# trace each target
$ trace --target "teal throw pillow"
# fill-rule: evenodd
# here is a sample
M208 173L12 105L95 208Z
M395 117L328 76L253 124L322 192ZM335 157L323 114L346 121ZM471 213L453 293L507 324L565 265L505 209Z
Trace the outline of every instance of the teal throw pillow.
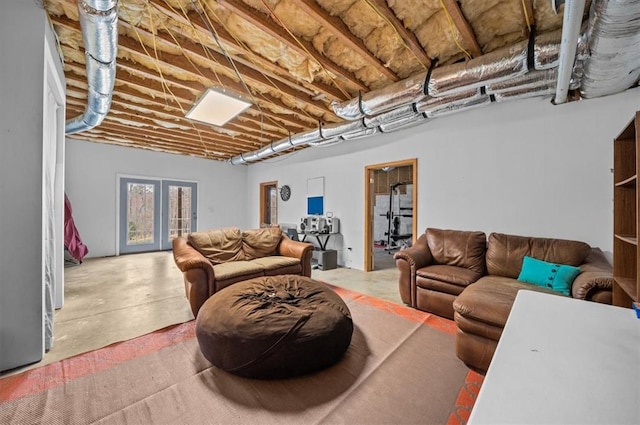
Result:
M518 281L529 283L559 292L569 296L573 282L580 272L579 267L550 263L527 256L524 256L523 263L521 271L518 277Z

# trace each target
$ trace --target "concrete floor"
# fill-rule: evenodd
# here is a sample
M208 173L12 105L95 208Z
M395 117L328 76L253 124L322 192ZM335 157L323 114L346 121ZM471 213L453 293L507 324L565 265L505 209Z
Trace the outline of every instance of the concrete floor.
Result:
M170 251L89 259L79 266L65 268L65 307L55 312L54 331L54 345L41 362L10 372L15 373L41 366L69 357L142 335L168 326L185 322L193 319L184 291L182 274L176 266ZM355 269L341 268L325 271L313 269L312 278L397 303L401 303L398 291L398 271L393 267L366 273Z

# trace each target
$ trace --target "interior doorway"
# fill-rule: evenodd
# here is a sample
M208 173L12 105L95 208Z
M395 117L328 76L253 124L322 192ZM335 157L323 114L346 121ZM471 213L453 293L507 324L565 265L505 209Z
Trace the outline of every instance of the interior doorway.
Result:
M278 196L277 181L272 181L270 182L265 182L260 184L260 220L259 227L269 227L278 224L277 212Z
M417 158L365 166L365 256L364 267L365 271L370 271L396 267L392 254L398 250L412 245L415 240L417 229Z

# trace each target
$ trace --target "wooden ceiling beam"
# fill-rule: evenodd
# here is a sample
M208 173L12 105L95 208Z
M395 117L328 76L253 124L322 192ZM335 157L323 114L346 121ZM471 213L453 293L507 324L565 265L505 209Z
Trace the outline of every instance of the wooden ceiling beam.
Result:
M117 82L124 83L142 93L148 92L149 90L154 91L156 96L159 96L170 102L178 101L180 106L186 113L194 105L199 97L192 91L177 87L171 89L171 93L168 93L165 86L155 79L143 79L130 74L126 75L122 75L120 68L116 68L116 74ZM317 122L311 119L307 122L299 120L296 115L280 114L276 114L268 110L263 109L262 111L254 108L255 112L263 115L277 121L279 125L272 125L276 128L281 127L283 134L293 133L311 128ZM243 113L233 121L242 118L253 121L262 126L263 121L247 113ZM203 92L205 88L199 83L194 82L193 87L199 89ZM113 91L120 90L122 86L117 84Z
M402 22L398 18L388 4L386 0L367 0L367 2L372 8L388 22L392 25L396 32L400 37L405 45L422 65L427 69L431 66L431 60L413 32L408 31Z
M273 127L277 131L265 130L265 123L259 121L255 119L252 121L243 121L233 120L226 124L224 128L220 128L201 123L202 128L206 126L209 131L224 132L228 130L236 132L248 132L254 134L254 137L261 138L260 134L268 134L272 137L279 137L286 132L279 127L266 123L269 128ZM173 115L178 119L186 119L182 110L187 110L191 104L186 101L180 103L182 109L176 106L171 106L166 102L158 101L156 96L147 96L146 93L139 93L129 92L126 94L139 98L145 102L151 102L165 108L171 108L175 113ZM120 59L117 64L118 68L122 68L128 72L136 73L141 68L140 73L145 77L137 77L142 79L149 78L158 82L162 80L158 75L148 74L143 70L148 70L140 65L126 59ZM196 92L200 92L192 87L186 87L182 84L182 80L176 79L170 76L165 76L164 83ZM84 68L73 62L65 64L65 68L73 69L76 75L86 79L84 72ZM169 99L174 103L175 99Z
M464 16L457 1L455 0L442 0L444 9L445 7L445 13L448 13L453 21L455 26L466 44L469 46L472 57L478 57L483 54L482 50L478 43L474 33L470 25Z
M181 120L174 115L162 110L156 106L150 105L142 105L135 108L145 111L144 112L149 116L153 115L164 121L173 122L176 124L188 125L190 123L185 123L186 120ZM191 122L193 129L212 138L220 140L233 145L237 143L237 139L233 136L221 133L213 133L204 126ZM258 147L271 141L271 139L259 138L252 135L249 138L249 132L241 136L249 139L245 145L245 146L249 143L254 147ZM114 99L111 106L119 108L119 110L123 112L127 111L132 112L136 112L129 104L118 99Z
M153 141L143 139L130 135L124 135L116 133L108 133L94 129L79 134L75 134L67 137L78 140L85 141L109 144L124 147L149 150L159 152L174 154L195 156L210 159L225 160L231 158L224 156L216 156L212 154L207 154L201 147L199 150L189 149L185 149L173 146L168 147L161 143L157 143Z
M279 139L289 134L287 133L277 133L264 128L255 128L252 122L248 123L242 122L233 125L236 129L229 131L232 133L237 133L237 137L226 132L217 130L216 127L211 126L187 119L179 108L172 106L153 96L147 93L140 93L126 88L122 90L113 93L113 99L119 99L120 104L129 104L131 96L140 101L136 106L140 109L149 110L151 114L155 114L159 120L171 120L176 125L182 126L186 132L195 130L208 133L220 137L229 137L231 141L240 136L254 140L254 143L261 145L274 139L275 138ZM86 86L82 81L76 80L72 77L67 77L67 82L80 88L82 91L78 98L83 99L86 103ZM135 113L135 108L130 108L132 113ZM70 90L68 90L69 95L74 93ZM157 115L162 113L162 117Z
M207 140L200 141L186 138L159 130L145 127L137 127L133 128L129 126L112 121L106 120L99 126L100 129L112 131L123 134L127 134L127 132L133 132L138 136L148 138L159 144L166 143L166 146L174 146L178 148L185 148L197 150L201 148L209 152L214 151L220 154L227 155L237 155L245 150L236 149L230 149ZM171 136L169 140L166 136Z
M190 137L186 137L182 132L159 127L143 117L130 117L126 119L129 123L120 121L116 115L109 114L96 129L102 131L113 131L125 135L132 135L138 137L151 139L157 143L167 146L189 147L196 148L201 147L209 151L215 151L223 153L227 155L236 155L247 150L247 147L240 146L231 148L226 145L221 145L217 142L206 138ZM70 103L69 108L72 112L80 110L82 108Z
M253 108L256 112L263 113L272 118L285 121L292 125L298 126L302 128L308 128L309 123L305 123L294 117L298 116L305 117L306 111L302 110L297 111L285 104L282 100L267 94L262 95L254 95L255 100L271 104L290 112L290 114L285 113L279 114L261 111L255 104ZM223 87L244 94L245 90L244 86L221 74L216 76ZM181 47L193 54L200 56L193 50L197 49L197 45L189 41L185 41ZM206 87L200 83L192 82L191 87L201 93L205 91L208 87ZM323 108L318 107L323 113L330 112L333 116L333 110L329 111L328 106L318 102ZM162 40L166 43L169 43L165 34L157 34L156 41ZM308 120L315 123L318 118L312 117ZM217 57L216 60L223 60L223 57ZM200 71L207 74L210 70ZM185 69L185 71L198 75L191 71ZM213 80L214 85L218 85L217 81ZM291 96L298 100L301 97ZM170 46L175 47L175 44ZM201 59L208 59L204 57ZM291 93L286 94L291 95Z
M230 54L231 58L235 61L259 70L267 75L268 77L276 79L298 90L305 92L311 96L315 96L319 94L323 94L332 100L344 101L349 99L339 89L325 83L316 81L311 82L301 81L296 84L286 77L289 71L274 63L252 52L240 43L225 29L224 25L215 27L216 33L221 43L234 50L242 52L242 56ZM189 26L200 33L204 39L208 41L212 39L212 35L209 29L201 23L202 19L198 13L193 11L188 11L185 16L176 12L166 5L163 0L147 0L154 8L168 17L181 24ZM213 49L221 53L219 49L212 42ZM243 56L247 56L246 60Z
M198 134L207 141L218 144L224 144L244 151L255 149L260 147L268 142L244 141L226 135L214 134L205 131L201 131L197 128L187 128L187 130L178 128L168 128L156 123L157 119L153 116L134 114L137 111L132 111L127 105L117 101L113 101L110 112L105 119L110 118L112 114L117 117L126 116L125 120L137 122L154 128L160 130L173 137L177 137L192 141L201 141L200 137L195 136ZM77 96L75 92L70 92L68 104L80 108L84 108L84 100ZM144 118L144 121L139 120L135 118ZM153 125L148 121L154 121Z
M218 0L218 3L235 13L255 26L278 40L296 52L319 63L324 69L347 80L354 85L360 90L366 92L370 89L350 72L331 61L318 52L311 43L301 39L296 40L278 25L272 21L264 17L259 13L241 1L235 0Z
M123 59L118 61L118 67L139 78L148 79L152 79L159 82L164 81L158 74L149 74L147 69L133 62ZM203 84L192 82L192 86L186 86L183 80L181 80L169 75L163 75L165 84L166 83L172 86L188 89L199 95L206 89ZM306 125L315 125L318 120L314 117L309 117L298 114L290 116L307 120ZM281 100L274 98L274 102L278 102L277 106L284 108L288 107L283 104ZM280 118L288 114L277 114L272 112L272 116ZM301 125L304 121L297 120L291 124L297 125ZM228 129L229 123L224 126Z
M144 90L139 86L133 86L118 84L114 90L113 95L129 102L128 96L136 99L140 99L145 103L150 103L163 108L172 108L175 117L180 120L183 120L192 126L196 125L200 129L205 129L208 131L219 134L227 134L230 132L241 134L248 132L254 133L254 137L269 138L279 138L289 134L286 130L268 124L262 125L258 122L252 121L244 121L239 118L236 118L228 123L224 128L213 126L187 119L183 112L188 105L184 99L165 98L164 93L156 91ZM82 75L74 75L67 73L67 81L82 89L86 95L86 81Z
M241 84L222 74L216 74L213 70L201 67L196 69L192 63L182 55L175 55L157 50L157 58L165 70L170 69L176 70L178 74L187 73L198 78L203 78L239 93L245 93L245 88ZM330 106L320 101L315 100L287 86L276 85L276 89L298 101L300 101L313 108L329 114L335 115ZM145 46L148 50L143 49L138 40L124 35L119 35L118 48L134 55L139 55L156 61L156 58L150 57L146 51L153 51L153 46ZM274 88L274 84L261 74L247 67L239 67L239 71L243 77L256 83ZM200 53L201 47L192 42L185 39L182 48L190 54L198 56L210 63L211 59ZM60 25L66 28L80 32L79 22L63 17L52 18L55 25ZM263 94L259 96L266 102L272 103L276 106L292 111L292 114L298 114L280 100L268 94ZM226 58L217 52L213 52L214 58L224 68L228 68L219 61L226 62ZM155 38L170 37L157 35Z
M294 4L320 23L338 39L357 54L363 57L367 63L388 79L395 82L400 79L392 70L388 68L374 55L369 50L362 40L355 36L340 18L336 17L330 15L313 0L298 0ZM222 0L224 2L229 0Z
M329 112L333 114L330 106L323 102L311 99L308 95L290 87L281 85L269 79L259 72L252 68L242 65L236 65L238 71L243 78L247 78L257 83L271 87L295 99L304 101L305 97L309 100L304 103L325 113ZM178 47L192 55L208 62L213 61L233 73L226 57L216 51L207 51L211 57L207 57L201 46L187 39L180 40L180 45L177 46L171 36L162 32L158 32L155 36L137 27L136 30L141 32L148 36L154 37L155 41L170 47L174 48ZM230 78L220 74L216 75L207 69L208 78L217 85L218 79L225 88L230 88L241 94L246 95L244 86ZM292 110L278 99L268 95L264 100L275 104L287 110ZM144 53L133 47L140 42L127 37L126 46L121 46L129 48L140 54ZM188 67L184 68L187 72L190 67L192 73L195 71L192 64ZM153 49L153 46L146 45L147 49ZM134 46L131 45L130 41L134 41ZM123 26L130 25L123 22ZM157 52L161 55L165 52ZM201 67L200 72L204 73Z

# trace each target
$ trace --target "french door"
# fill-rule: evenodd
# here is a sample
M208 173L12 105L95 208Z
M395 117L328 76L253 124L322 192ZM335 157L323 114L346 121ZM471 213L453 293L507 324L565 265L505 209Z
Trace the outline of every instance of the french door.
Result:
M120 181L120 235L119 252L123 254L130 253L154 251L171 249L172 240L176 237L195 231L197 227L197 183L176 181L122 177Z

